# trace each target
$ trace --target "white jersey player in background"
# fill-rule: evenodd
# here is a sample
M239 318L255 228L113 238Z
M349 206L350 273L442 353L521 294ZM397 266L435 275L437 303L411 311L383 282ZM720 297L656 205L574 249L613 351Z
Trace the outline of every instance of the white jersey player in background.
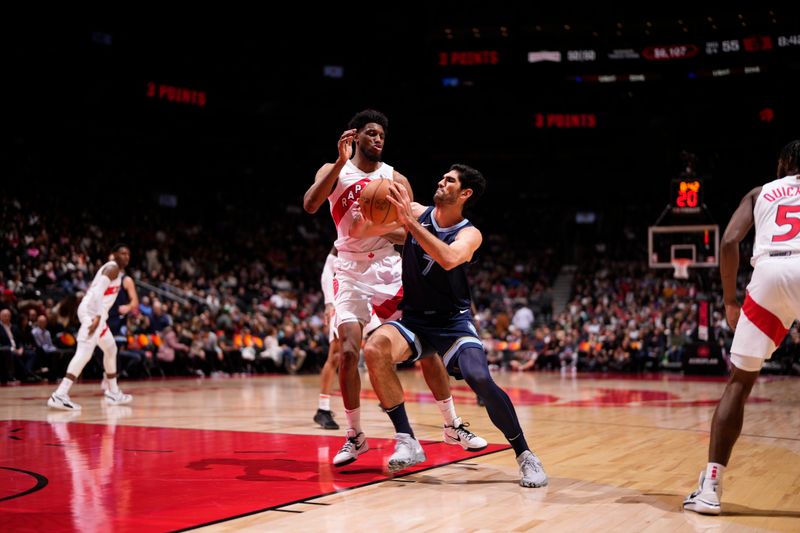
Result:
M360 420L360 397L361 383L358 366L364 328L369 323L374 312L382 322L399 317L398 305L402 299L401 257L392 244L405 242L405 229L398 223L379 225L365 224L357 203L363 188L372 180L382 178L392 180L405 187L413 199L408 179L381 160L389 120L381 112L367 109L356 114L338 140L338 157L335 163L326 163L317 171L314 182L304 195L304 209L309 213L315 213L327 199L330 203L330 212L337 229L336 247L338 256L333 265L336 283L335 297L336 325L342 347L339 369L339 382L347 420L346 443L332 461L336 467L353 463L359 455L369 450ZM444 419L445 442L461 444L465 449L478 449L486 446L486 441L468 431L456 414L449 386L449 378L440 358L426 358L421 364L425 379L435 398Z
M117 348L113 335L106 324L109 310L113 305L121 288L122 272L130 261L130 250L126 245L118 244L112 250L113 260L106 263L98 270L78 309L78 315L81 325L77 338L77 349L68 366L66 375L46 404L53 408L78 412L82 407L69 399L69 391L92 356L95 348L98 344L104 353L103 363L108 390L104 392L105 402L110 405L120 405L132 402L132 396L121 392L117 383Z
M712 419L707 469L700 474L699 488L684 501L684 509L700 513L717 515L721 513L722 477L743 424L744 406L763 365L781 343L793 321L800 318L800 139L784 146L778 162L777 179L754 189L745 196L732 216L724 234L720 258L720 269L727 322L735 331L731 350L732 374ZM743 305L739 305L736 295L736 284L739 262L739 244L755 224L755 241L751 263L754 268Z

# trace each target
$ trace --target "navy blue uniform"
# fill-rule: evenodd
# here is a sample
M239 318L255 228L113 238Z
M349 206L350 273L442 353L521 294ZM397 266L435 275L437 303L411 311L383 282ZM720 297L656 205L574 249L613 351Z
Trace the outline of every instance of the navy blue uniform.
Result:
M387 322L397 328L412 348L411 360L437 353L442 356L448 371L456 377L460 377L457 369L450 364L462 347L473 346L483 348L471 316L471 299L467 276L467 263L462 264L448 271L432 259L419 244L410 232L404 246L402 264L403 300L400 306L403 312L402 320ZM455 225L445 228L439 227L433 216L434 207L430 207L417 219L427 230L448 245L454 241L459 231L472 225L467 218Z
M125 274L122 274L121 289L118 293L117 297L112 306L109 310L108 317L106 322L113 336L117 337L123 334L122 328L125 323L125 316L119 313L119 306L130 304L130 298L127 291L122 284L125 278Z

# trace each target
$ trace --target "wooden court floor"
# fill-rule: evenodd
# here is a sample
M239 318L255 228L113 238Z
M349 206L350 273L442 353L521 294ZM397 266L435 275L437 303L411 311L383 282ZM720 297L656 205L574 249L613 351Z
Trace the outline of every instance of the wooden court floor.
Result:
M50 410L44 405L52 385L0 387L0 440L0 531L150 530L265 531L800 531L800 381L796 378L761 377L746 410L743 432L725 475L722 517L707 517L681 511L681 500L695 488L700 470L705 466L710 418L725 381L664 375L635 379L631 376L564 375L557 373L496 373L495 378L514 402L529 443L542 460L551 480L545 489L520 488L513 451L501 450L475 458L441 444L441 417L418 370L401 371L411 423L436 465L395 477L381 475L377 468L393 434L388 417L379 410L366 374L362 374L362 417L368 438L384 447L366 453L344 473L333 471L327 461L338 450L344 431L325 431L314 424L319 376L280 376L160 380L122 383L123 389L136 397L133 405L110 408L102 405L98 383L78 383L71 396L85 407L80 415ZM208 520L186 505L184 522L127 523L116 516L138 504L160 512L159 502L175 498L210 480L192 481L181 473L188 466L196 476L214 472L213 484L201 485L217 518ZM281 475L253 477L225 455L236 453L271 453L264 435L279 439L288 457L303 455L304 461L286 464L287 477L304 483L304 495L278 507L264 502L290 488ZM463 382L451 381L459 415L471 423L470 429L496 444L507 444ZM160 447L179 447L190 438L201 464L171 456L154 471L163 472L161 481L146 468ZM30 494L20 472L37 472L48 478L64 477L64 490L49 494L47 485ZM340 397L331 399L340 425L345 421ZM138 483L149 483L145 496L130 497ZM202 454L224 436L235 435L229 450L227 441ZM63 495L65 512L49 505ZM173 432L169 445L158 436L162 430ZM55 449L62 462L44 464ZM29 452L35 441L47 446ZM69 437L81 434L86 439L72 442ZM234 499L225 496L246 486Z

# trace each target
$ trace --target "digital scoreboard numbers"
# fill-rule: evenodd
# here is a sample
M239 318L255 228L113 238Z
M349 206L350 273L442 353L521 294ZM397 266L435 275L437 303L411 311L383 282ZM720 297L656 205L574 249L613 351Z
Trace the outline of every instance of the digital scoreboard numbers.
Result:
M703 183L701 179L676 179L672 181L671 190L671 204L672 212L677 213L696 213L700 212L703 205Z

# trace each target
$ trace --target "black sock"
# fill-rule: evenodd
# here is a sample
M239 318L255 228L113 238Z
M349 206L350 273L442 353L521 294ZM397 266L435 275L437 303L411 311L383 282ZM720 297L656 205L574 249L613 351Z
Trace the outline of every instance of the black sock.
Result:
M466 382L472 389L484 402L488 415L494 424L504 435L515 451L517 456L529 449L513 405L509 397L493 380L489 372L484 349L471 346L466 346L457 355L457 364Z
M520 433L517 438L508 439L514 450L517 457L529 449L528 445L525 438L524 434Z
M413 439L414 435L413 430L412 430L405 410L404 403L401 403L393 407L385 409L386 412L389 416L394 426L397 433L408 433Z

